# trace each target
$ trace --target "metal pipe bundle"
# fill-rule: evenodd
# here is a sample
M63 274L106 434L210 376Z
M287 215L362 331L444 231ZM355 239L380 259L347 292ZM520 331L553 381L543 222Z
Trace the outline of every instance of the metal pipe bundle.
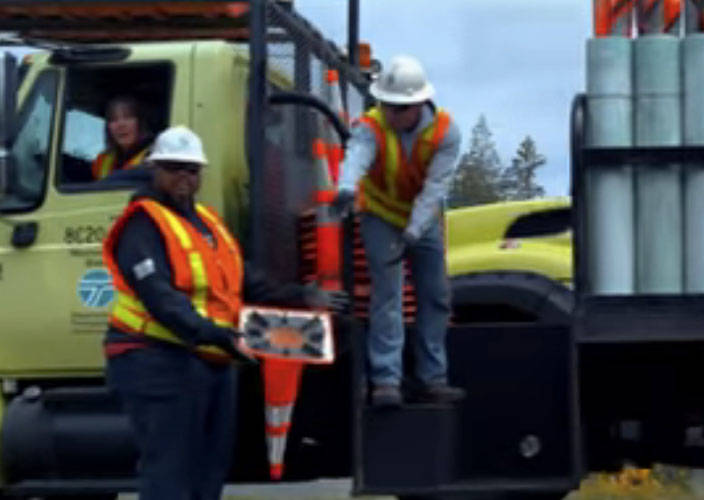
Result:
M595 167L587 172L587 195L589 200L587 234L589 277L592 292L599 294L631 294L634 290L634 247L633 176L631 167ZM589 40L587 46L587 115L586 146L617 147L627 147L633 144L632 117L632 45L627 37L606 37Z
M676 165L659 165L639 169L636 178L636 280L638 293L681 293L683 289L682 201L680 167ZM635 137L635 145L640 146L676 146L681 144L680 79L679 38L669 35L650 35L637 38L634 42Z
M704 33L702 33L702 16L704 8L704 0L687 0L688 21L686 24L688 33L682 42L683 90L682 102L683 106L684 136L684 144L690 146L704 146ZM704 164L687 165L684 176L685 270L685 291L692 293L704 293Z

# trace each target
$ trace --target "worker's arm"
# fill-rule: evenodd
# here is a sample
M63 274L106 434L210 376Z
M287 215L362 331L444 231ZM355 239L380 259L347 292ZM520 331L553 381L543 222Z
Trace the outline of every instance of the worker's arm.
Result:
M347 143L345 157L341 169L341 176L339 182L339 192L354 192L359 179L365 175L371 166L377 154L377 147L374 134L367 124L359 123L352 129L350 138Z
M417 240L428 228L438 215L442 200L447 195L454 170L461 143L461 135L458 127L452 121L445 136L437 151L433 157L428 168L428 173L422 189L414 201L410 219L405 230L407 236L412 240Z
M116 249L116 257L119 269L129 285L135 292L149 312L157 321L177 335L189 345L195 345L215 336L225 334L232 335L229 331L216 325L196 312L191 303L189 297L172 286L172 274L162 236L152 220L146 214L139 212L130 219L120 236Z

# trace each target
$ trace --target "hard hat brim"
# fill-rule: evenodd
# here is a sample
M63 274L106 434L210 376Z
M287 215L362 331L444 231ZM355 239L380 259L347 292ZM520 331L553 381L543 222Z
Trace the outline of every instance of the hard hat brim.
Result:
M206 158L198 158L190 156L183 155L152 153L147 157L146 162L153 162L166 161L170 162L193 163L198 164L204 166L206 166L208 163Z
M407 93L388 92L380 88L378 79L369 86L369 91L372 96L379 101L391 104L415 104L424 102L433 97L435 93L434 87L429 83L427 83L419 90Z

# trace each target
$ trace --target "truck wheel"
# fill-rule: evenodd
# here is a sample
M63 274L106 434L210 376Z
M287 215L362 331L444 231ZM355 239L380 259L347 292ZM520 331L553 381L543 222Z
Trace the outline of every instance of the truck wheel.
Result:
M555 325L568 325L574 305L574 297L572 291L562 284L541 275L529 273L501 272L503 273L478 273L451 278L453 323L459 324L493 322L531 322Z

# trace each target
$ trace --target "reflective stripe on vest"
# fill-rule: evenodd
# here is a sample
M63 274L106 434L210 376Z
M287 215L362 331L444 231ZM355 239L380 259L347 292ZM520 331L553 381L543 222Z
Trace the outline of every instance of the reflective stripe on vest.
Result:
M208 250L206 239L187 221L155 201L143 199L131 203L112 228L104 244L104 260L112 275L117 294L117 299L111 312L110 323L122 331L137 335L144 335L163 341L184 345L183 340L151 316L143 304L129 287L118 269L114 256L115 245L126 223L135 212L141 210L149 215L164 237L172 271L172 278L175 288L188 295L195 311L200 315L210 319L220 326L231 327L236 324L241 304L241 293L243 266L238 245L217 215L201 205L196 205L196 209L215 239L216 248ZM203 357L219 361L229 359L228 355L219 348L210 346L198 346L196 350Z
M413 146L410 161L403 150L401 143L395 131L387 125L381 108L377 106L366 113L360 120L368 126L374 134L377 145L377 153L374 163L359 184L358 205L361 210L376 214L388 222L400 227L407 226L415 197L421 192L427 174L427 169L434 155L444 138L451 121L449 114L441 109L437 110L434 120L418 136Z
M113 150L108 152L100 153L93 163L91 167L93 178L96 180L102 179L109 175L114 169L116 161L116 154ZM145 148L125 162L122 167L124 169L128 169L136 166L142 163L149 149Z

